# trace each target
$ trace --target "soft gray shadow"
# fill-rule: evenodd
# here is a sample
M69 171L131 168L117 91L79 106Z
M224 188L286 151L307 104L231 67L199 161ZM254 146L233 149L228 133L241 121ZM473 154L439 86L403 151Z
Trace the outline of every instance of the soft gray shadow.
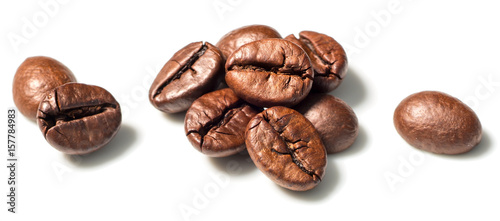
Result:
M256 168L247 151L245 150L234 155L226 157L221 157L219 158L215 157L210 157L210 161L214 167L221 171L228 173L230 175L244 175L249 173L255 170Z
M325 199L334 192L335 189L339 182L340 176L339 171L336 166L332 155L327 156L328 160L327 167L325 171L325 174L321 182L314 189L302 192L294 191L275 185L288 195L294 198L300 199L301 200L313 202L318 201Z
M361 78L358 72L357 72L350 66L343 81L338 88L328 94L330 94L340 98L352 107L356 107L357 105L361 104L366 97L367 93L365 84Z
M26 121L27 121L37 127L38 127L38 124L36 119L32 119L25 117Z
M92 167L104 164L104 163L109 162L123 154L132 147L137 139L137 133L133 127L126 125L122 125L120 129L113 139L105 146L98 150L88 154L84 155L65 155L66 159L72 163L76 166L81 167Z
M471 159L478 158L485 155L490 151L492 147L492 143L490 135L487 132L483 131L482 136L481 142L474 148L470 151L466 153L455 155L434 154L435 156L452 159Z
M171 113L164 113L165 118L175 123L182 124L184 124L184 120L186 113L186 111L182 111L182 112L170 114Z
M366 130L360 125L359 124L358 131L358 135L356 139L352 145L343 151L337 153L331 154L329 155L333 155L337 157L341 157L350 156L358 154L364 150L367 145L368 141L368 136Z

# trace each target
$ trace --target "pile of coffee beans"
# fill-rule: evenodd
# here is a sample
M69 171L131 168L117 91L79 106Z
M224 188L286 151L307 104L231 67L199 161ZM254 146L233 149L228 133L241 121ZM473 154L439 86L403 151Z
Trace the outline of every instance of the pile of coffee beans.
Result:
M41 56L27 58L19 67L14 77L13 86L13 96L16 106L23 115L32 120L36 120L41 131L46 140L56 149L66 154L86 154L99 149L109 143L119 130L121 122L121 114L120 105L109 92L98 86L77 83L73 73L63 64L52 58Z
M307 191L318 185L325 173L328 153L335 153L344 150L353 144L358 134L358 120L352 109L342 100L326 93L335 90L345 77L347 69L347 58L343 47L331 37L317 32L304 31L299 34L300 38L290 35L284 39L275 29L262 25L252 25L239 28L224 35L215 46L207 42L197 42L189 44L175 53L162 69L150 87L149 98L154 107L161 111L168 113L186 112L184 124L186 136L195 149L211 157L226 157L246 150L257 167L277 184L285 188L297 191Z

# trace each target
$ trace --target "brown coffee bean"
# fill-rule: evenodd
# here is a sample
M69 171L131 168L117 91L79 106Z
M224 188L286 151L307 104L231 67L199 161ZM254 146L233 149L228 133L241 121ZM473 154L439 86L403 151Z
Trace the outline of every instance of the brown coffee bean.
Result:
M314 75L310 65L310 61L306 53L297 45L282 39L265 39L249 43L241 47L230 56L226 63L226 76L225 80L229 87L233 89L237 95L246 101L257 106L265 107L278 106L291 106L296 104L303 100L307 95L311 88Z
M153 82L149 92L149 98L154 107L161 111L168 113L174 113L184 111L188 109L192 102L202 95L215 89L223 79L224 75L224 61L220 51L210 43L196 42L188 45L180 50L166 63Z
M223 89L208 93L202 96L194 102L188 110L185 117L185 129L186 135L191 144L199 151L207 155L214 157L222 157L232 155L245 149L245 139L244 135L246 126L251 118L258 113L262 109L257 109L251 106L236 96L234 92L229 88Z
M298 112L289 108L278 106L269 108L255 116L249 123L247 127L246 138L246 144L249 155L257 167L272 180L277 184L288 189L298 191L303 191L311 189L318 185L323 177L327 163L325 148L322 143L319 135L312 124Z
M111 94L101 87L77 83L68 83L54 89L47 94L40 104L37 116L38 125L47 141L55 148L60 151L67 154L84 154L92 152L104 146L111 141L118 131L121 123L121 113L120 106Z
M401 101L394 113L394 124L398 132L406 142L415 147L430 152L440 154L459 154L467 152L474 148L480 142L482 135L482 128L479 120L473 110L456 98L444 93L436 91L425 91L413 94Z
M306 52L311 60L312 67L314 68L315 73L312 91L319 92L323 92L323 93L332 91L340 85L346 74L348 66L347 56L341 45L331 37L320 33L309 31L303 31L299 33L300 39L297 39L293 34L286 37L285 39L294 42L303 48Z
M271 27L263 25L248 25L250 26L245 26L234 30L228 33L222 37L216 45L221 51L224 56L224 58L228 58L232 53L245 44L255 41L268 38L282 38L280 34L276 30Z
M351 107L342 100L331 95L325 94L310 93L300 104L293 108L305 116L314 126L318 132L326 148L328 154L336 153L344 150L351 146L357 138L358 132L358 119Z
M27 58L18 68L13 81L13 98L16 106L23 115L32 120L36 120L37 110L40 102L45 96L47 92L59 86L69 82L77 82L72 72L64 65L58 61L52 58L41 56Z

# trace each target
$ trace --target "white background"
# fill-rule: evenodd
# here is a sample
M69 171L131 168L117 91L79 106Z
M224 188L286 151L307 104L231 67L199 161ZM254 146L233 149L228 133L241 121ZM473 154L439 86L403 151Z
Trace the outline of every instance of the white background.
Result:
M17 68L27 57L41 55L53 57L69 67L81 83L98 85L110 91L121 104L124 116L121 130L108 146L90 155L82 157L68 157L52 148L44 139L36 124L18 115L18 182L17 215L7 213L7 168L0 169L0 220L33 220L43 218L54 220L102 220L110 218L124 218L148 220L235 220L306 219L325 218L335 220L499 220L500 190L500 152L498 148L500 81L500 17L498 1L437 1L425 0L315 1L223 0L157 1L71 1L40 0L36 1L0 1L0 55L1 97L0 122L7 124L7 107L13 107L12 80ZM248 24L264 24L275 28L284 36L304 30L311 30L327 34L338 40L349 53L349 71L343 84L332 94L341 98L351 105L359 118L360 134L354 146L342 153L328 156L328 165L324 179L313 191L293 192L279 187L262 174L245 155L217 159L206 157L191 147L184 134L182 114L167 115L156 110L146 99L150 84L161 67L177 50L194 41L207 41L214 44L228 31ZM471 152L458 156L445 156L420 152L408 145L395 131L392 120L393 110L404 97L423 90L440 90L463 100L475 110L483 125L483 141ZM0 152L0 159L6 163L6 148ZM46 10L43 5L47 2L57 3Z

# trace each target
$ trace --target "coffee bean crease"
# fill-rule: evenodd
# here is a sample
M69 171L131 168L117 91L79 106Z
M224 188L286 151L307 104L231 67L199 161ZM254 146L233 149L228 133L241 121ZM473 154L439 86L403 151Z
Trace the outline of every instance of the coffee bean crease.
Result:
M63 122L67 122L81 119L101 114L109 109L116 109L116 104L110 103L102 103L94 105L88 105L82 106L66 109L60 105L57 90L54 90L54 97L56 112L47 112L41 109L38 109L43 115L37 117L38 119L43 121L45 126L43 133L44 137L50 129L54 127L54 126ZM64 136L65 135L56 129L55 131Z
M235 95L235 94L229 87L208 93L195 100L186 113L184 124L185 133L189 141L195 149L204 154L214 157L225 157L237 153L245 148L245 139L244 134L249 120L255 115L261 111L261 109L253 107Z
M204 54L208 47L205 43L204 43L202 47L190 58L188 60L184 65L180 64L178 61L174 60L173 61L179 64L181 67L171 78L167 79L165 79L165 82L160 85L155 93L154 97L158 96L163 90L163 89L173 81L181 78L181 77L187 70L191 70L195 73L197 71L192 69L192 65Z
M278 150L274 148L271 148L271 151L281 155L287 155L291 158L292 162L296 164L302 171L311 176L317 178L321 180L319 176L314 172L316 171L308 169L303 164L304 160L297 156L296 151L303 148L308 148L307 144L310 142L299 138L295 140L292 140L283 134L287 128L289 122L291 117L293 117L293 114L287 114L277 119L273 123L270 118L266 112L263 118L265 122L273 127L278 134L282 142L289 148ZM300 145L294 145L298 143ZM282 147L279 144L278 147Z
M97 86L75 83L67 83L50 91L40 103L38 108L37 121L39 127L46 140L55 148L60 151L67 154L86 154L99 149L109 143L119 130L121 122L121 109L119 104L110 93L103 88Z
M203 143L205 139L205 136L210 136L207 134L211 131L227 135L234 135L232 134L226 133L216 130L221 127L222 127L228 123L237 113L242 111L247 105L241 105L243 101L239 101L234 103L223 110L222 114L214 118L203 125L198 129L193 130L189 130L186 136L187 136L193 133L198 133L201 138L200 143L200 147L203 151ZM208 119L212 118L203 110L202 112ZM215 140L217 138L211 137ZM226 100L225 98L222 100Z
M315 75L318 76L330 76L332 75L336 77L341 80L344 79L337 73L333 72L333 68L331 67L339 60L337 59L333 60L335 61L330 62L323 58L323 56L319 55L316 48L315 47L309 39L304 38L300 40L303 41L305 45L309 48L310 52L321 62L326 66L325 68L325 72L315 72Z

